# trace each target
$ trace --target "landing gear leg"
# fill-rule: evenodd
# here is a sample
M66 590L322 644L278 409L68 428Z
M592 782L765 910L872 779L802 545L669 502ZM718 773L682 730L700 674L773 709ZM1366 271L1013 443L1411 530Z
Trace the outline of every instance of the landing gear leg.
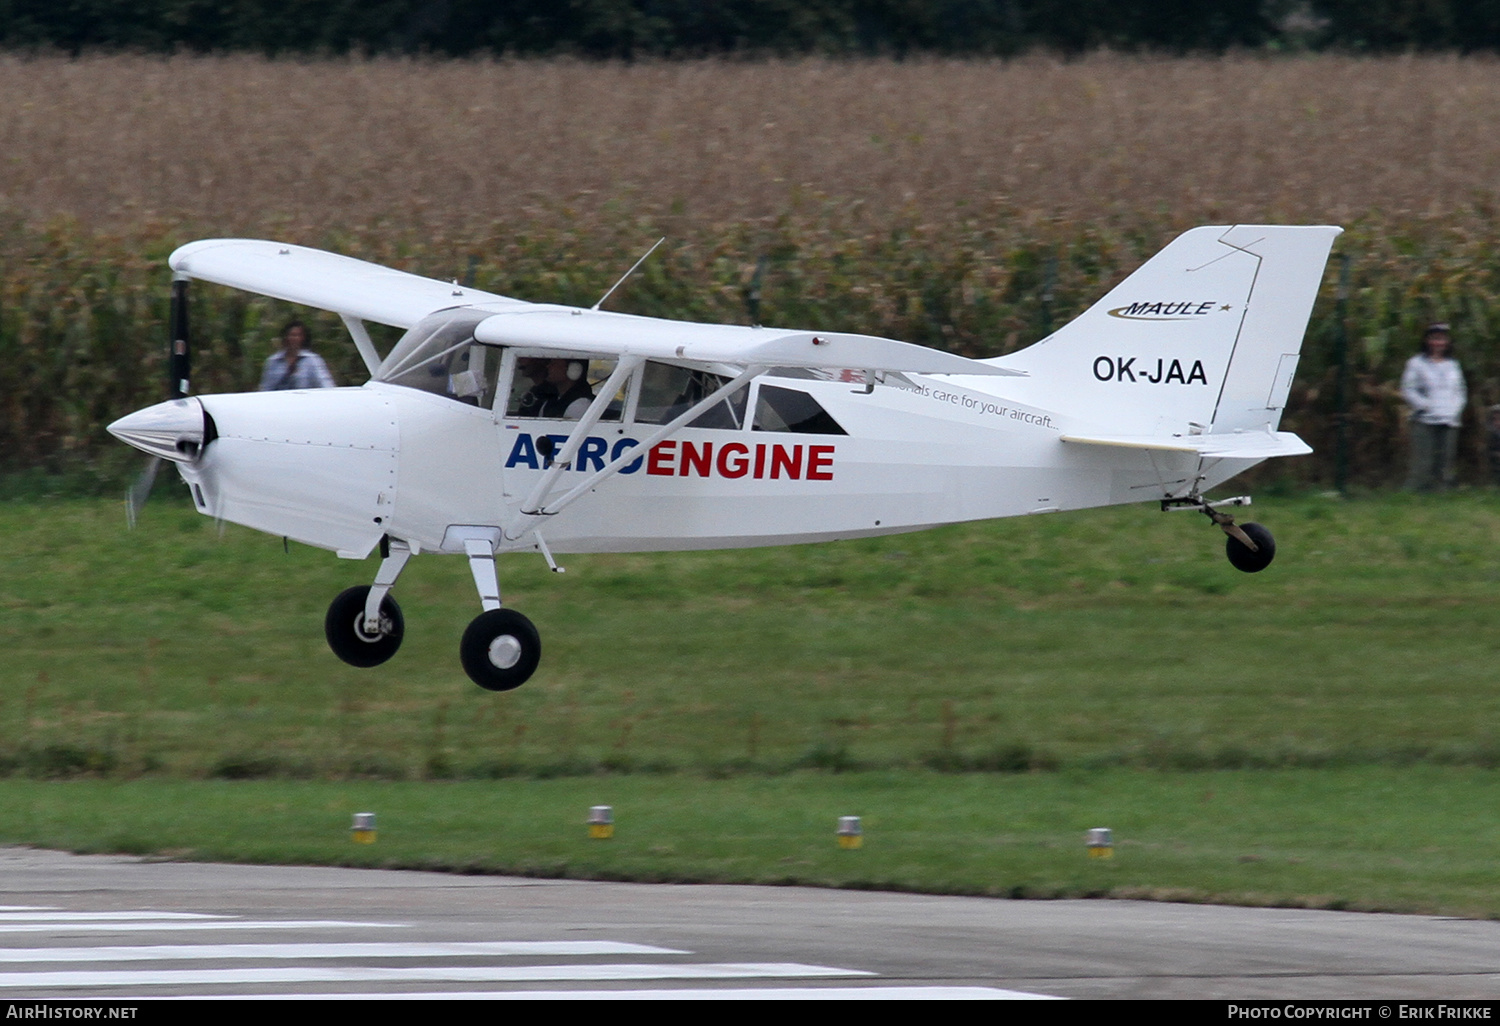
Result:
M525 683L536 670L541 654L539 634L529 619L516 611L502 608L494 561L493 544L485 540L465 540L465 548L473 577L485 611L473 620L465 631L460 644L461 661L470 678L480 687L493 691L508 691Z
M411 555L411 550L404 541L389 539L382 543L383 560L372 587L360 586L348 589L335 598L325 618L325 634L332 651L346 663L363 668L379 665L390 659L399 648L404 635L404 622L399 606L388 594Z

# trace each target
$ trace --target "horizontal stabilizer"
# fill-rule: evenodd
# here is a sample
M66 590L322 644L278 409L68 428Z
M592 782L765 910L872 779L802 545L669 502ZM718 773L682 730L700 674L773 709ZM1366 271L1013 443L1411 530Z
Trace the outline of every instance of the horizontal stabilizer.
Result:
M459 306L495 303L525 305L520 301L392 269L345 256L279 242L244 239L217 239L194 242L178 248L168 260L179 277L203 280L363 320L407 329L434 311Z
M1251 459L1257 460L1275 457L1305 455L1314 450L1292 432L1276 432L1248 431L1222 434L1171 436L1086 436L1066 434L1061 437L1062 442L1086 445L1142 449L1155 451L1196 453L1206 458Z
M991 365L942 351L885 338L853 334L693 323L606 312L550 307L531 307L492 315L477 326L474 338L483 343L510 345L572 353L586 352L700 363L889 371L928 374L968 374L998 376L1024 376L1024 372Z

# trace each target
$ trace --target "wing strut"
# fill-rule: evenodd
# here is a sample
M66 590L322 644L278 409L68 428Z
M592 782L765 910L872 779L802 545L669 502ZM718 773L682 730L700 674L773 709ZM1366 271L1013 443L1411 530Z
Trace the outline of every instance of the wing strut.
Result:
M587 434L597 423L625 381L644 361L643 357L626 356L621 358L582 417L575 425L561 451L551 461L550 465L522 504L521 511L523 515L547 515L550 511L542 510L542 503L560 474L569 468Z
M366 365L372 378L376 375L381 361L362 319L346 314L339 314L354 342L359 353Z
M652 446L739 390L749 385L752 380L768 370L766 366L752 365L650 435L637 448L642 451L627 450L554 501L546 502L544 488L550 485L556 474L543 478L519 512L520 517L538 517L555 515L609 477L650 450ZM568 460L559 460L550 470L562 471L561 464L571 460L588 429L599 419L596 415L586 428L582 420L571 435L563 454ZM505 533L506 540L520 539L537 524L516 520ZM602 391L588 413L593 414L600 401L613 393ZM628 359L644 359L623 357L621 363Z

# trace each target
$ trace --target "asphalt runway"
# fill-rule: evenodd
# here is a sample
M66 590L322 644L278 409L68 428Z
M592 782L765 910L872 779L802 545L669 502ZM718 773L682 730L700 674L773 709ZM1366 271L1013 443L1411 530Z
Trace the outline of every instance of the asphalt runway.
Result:
M1116 901L1016 901L815 889L621 884L344 869L216 865L0 848L0 999L197 996L696 998L966 998L1471 999L1500 999L1500 923L1422 917Z

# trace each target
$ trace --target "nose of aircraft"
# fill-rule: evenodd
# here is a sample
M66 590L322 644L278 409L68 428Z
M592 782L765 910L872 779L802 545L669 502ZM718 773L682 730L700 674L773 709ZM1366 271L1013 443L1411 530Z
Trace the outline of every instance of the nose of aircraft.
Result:
M107 430L118 439L151 455L178 462L189 462L196 459L211 435L211 422L198 399L188 398L167 401L136 411L108 425Z

